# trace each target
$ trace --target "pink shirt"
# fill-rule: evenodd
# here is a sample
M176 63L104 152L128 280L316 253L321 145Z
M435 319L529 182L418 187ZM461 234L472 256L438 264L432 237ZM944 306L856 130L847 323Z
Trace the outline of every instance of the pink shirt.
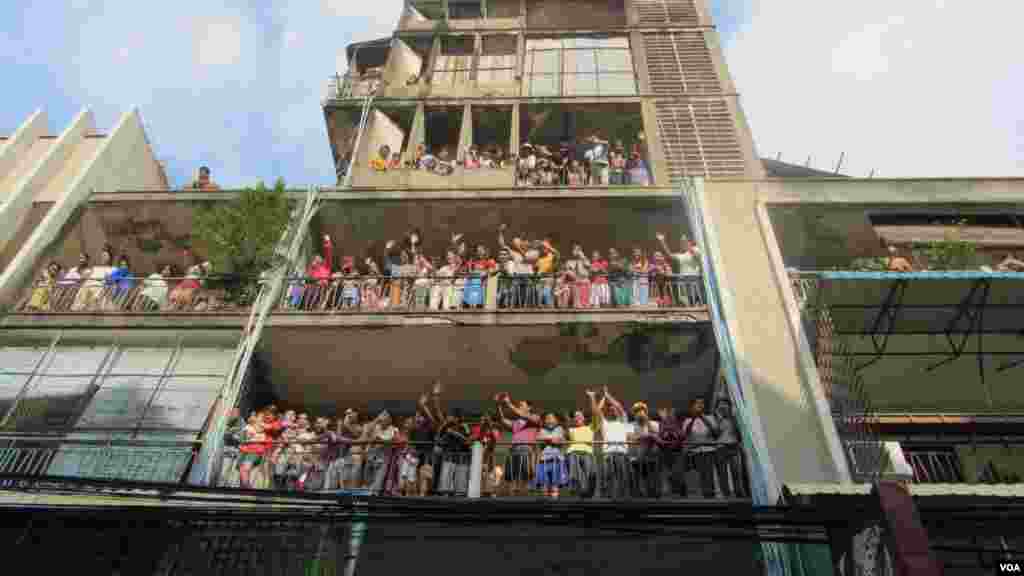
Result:
M514 443L532 443L536 440L536 436L538 431L536 427L530 426L528 420L520 418L513 421L512 438Z

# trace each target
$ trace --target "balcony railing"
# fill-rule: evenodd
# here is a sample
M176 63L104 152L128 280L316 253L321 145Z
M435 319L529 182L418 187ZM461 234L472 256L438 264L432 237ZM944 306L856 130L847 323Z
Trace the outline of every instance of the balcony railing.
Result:
M559 458L545 460L541 453L551 445L497 442L485 446L478 441L455 447L438 442L308 442L244 443L226 448L219 479L220 487L302 492L334 491L339 489L366 490L372 494L392 496L519 497L550 495L550 486L558 486L558 497L611 499L616 500L654 498L676 499L691 498L706 499L749 498L749 484L740 447L737 443L707 442L686 442L655 448L649 443L570 442Z
M131 276L105 280L94 279L78 280L38 281L30 287L27 293L15 307L15 312L32 313L157 313L172 312L205 313L217 312L221 313L244 312L247 308L226 301L226 290L209 288L211 283L217 283L221 280L216 277L140 277ZM254 280L248 284L255 286L258 280Z
M706 302L701 276L668 274L644 275L627 273L622 275L594 275L587 279L570 279L563 275L528 275L486 274L450 276L434 275L416 276L334 276L328 279L292 278L279 304L279 310L349 312L400 311L502 310L578 310L612 308L690 308L703 306Z
M593 275L585 279L576 279L564 274L526 275L491 274L404 276L367 275L345 276L336 273L329 278L289 277L275 311L280 312L383 313L469 310L474 311L516 310L579 311L607 309L642 310L704 307L706 300L701 276L693 274L647 274ZM228 314L245 312L247 307L227 300L226 289L209 287L222 284L219 278L183 278L125 277L118 280L39 281L28 289L13 311L25 314ZM252 278L233 281L253 294L261 279Z
M9 477L37 477L97 479L176 484L183 482L198 452L198 442L113 439L91 440L38 436L12 437L0 438L0 487L14 487L18 482Z

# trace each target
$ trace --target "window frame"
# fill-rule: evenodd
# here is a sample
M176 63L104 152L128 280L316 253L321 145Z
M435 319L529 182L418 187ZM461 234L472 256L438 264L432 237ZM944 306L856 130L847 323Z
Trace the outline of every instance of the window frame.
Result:
M527 95L531 97L612 96L622 96L626 97L639 95L639 84L628 36L574 36L570 37L547 38L543 37L526 38L524 53L524 72ZM620 66L606 70L602 69L601 55L614 52L626 53L630 70ZM619 90L611 91L602 88L601 77L631 77L631 89L628 93ZM553 52L558 54L554 72L550 71L536 72L537 54ZM567 57L572 53L592 53L593 71L580 71L579 60ZM557 93L550 93L546 90L540 93L534 89L534 81L544 77L549 84L552 78L557 78ZM588 88L584 91L574 90L573 78L593 78L593 91ZM530 47L531 40L557 42L559 46ZM597 45L603 40L625 40L625 46L605 46ZM570 66L576 69L570 71Z

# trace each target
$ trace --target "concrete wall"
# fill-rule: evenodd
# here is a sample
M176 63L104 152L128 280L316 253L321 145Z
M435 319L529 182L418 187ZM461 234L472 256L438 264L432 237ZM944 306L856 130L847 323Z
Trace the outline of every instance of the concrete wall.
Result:
M614 26L625 26L627 22L625 7L625 0L526 0L526 27L531 28L574 28L581 29Z
M0 143L0 179L4 178L15 166L32 145L47 132L47 115L41 110L37 110L9 137Z
M724 317L732 340L741 389L751 410L754 435L761 437L754 449L763 450L770 463L769 484L780 485L797 482L841 482L849 479L844 457L806 338L800 327L799 316L768 217L757 203L755 182L708 182L700 191L709 236L704 247L715 268Z
M166 185L162 171L154 159L138 113L134 111L124 115L90 160L83 162L81 172L69 180L67 187L57 198L54 205L7 268L0 275L0 305L10 305L24 285L30 280L34 266L47 248L60 237L64 225L79 206L96 190L143 189Z
M376 157L380 146L387 145L394 152L402 152L402 145L406 130L385 114L377 110L373 110L361 142L357 157L363 168L366 168L371 160Z
M43 193L50 181L59 175L76 169L79 164L71 160L88 154L94 143L85 141L86 135L94 129L94 122L90 112L82 110L60 136L34 165L22 172L4 204L0 205L0 249L15 235L36 197L43 201L53 202L53 198L45 198Z
M394 38L384 74L384 78L388 85L387 90L396 87L404 87L411 76L418 76L422 68L423 57L414 50L404 41L400 38Z

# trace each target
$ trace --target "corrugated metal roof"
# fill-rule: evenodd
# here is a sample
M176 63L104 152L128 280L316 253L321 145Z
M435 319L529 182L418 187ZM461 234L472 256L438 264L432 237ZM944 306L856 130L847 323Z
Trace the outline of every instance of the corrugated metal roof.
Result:
M767 158L762 158L761 161L768 177L777 178L849 178L847 175L824 171Z
M1024 498L1024 484L1000 484L996 485L982 484L910 484L909 489L912 496L917 497L980 497L1017 499ZM807 483L805 484L787 484L785 487L789 494L795 497L824 496L862 496L871 495L872 485L865 484Z

